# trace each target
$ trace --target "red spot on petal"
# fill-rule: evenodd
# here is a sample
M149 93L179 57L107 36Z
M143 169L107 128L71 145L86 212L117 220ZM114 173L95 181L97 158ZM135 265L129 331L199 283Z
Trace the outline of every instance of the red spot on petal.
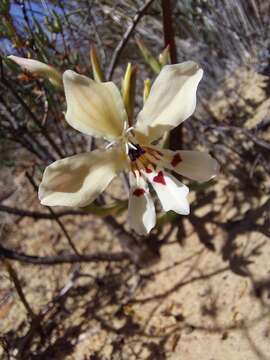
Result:
M145 169L146 173L152 173L152 170L150 168L146 167Z
M158 173L153 179L154 182L164 185L166 185L165 179L162 171L159 171Z
M137 196L138 197L139 197L143 195L144 195L145 191L145 190L141 188L138 188L133 191L133 195Z
M182 159L179 153L176 153L173 158L171 162L171 164L174 168L175 167L182 161Z

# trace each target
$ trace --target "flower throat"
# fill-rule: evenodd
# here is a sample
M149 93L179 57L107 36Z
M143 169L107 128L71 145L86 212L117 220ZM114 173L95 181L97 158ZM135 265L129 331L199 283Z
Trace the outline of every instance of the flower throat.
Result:
M146 152L140 145L132 143L133 147L130 147L128 151L128 155L131 161L133 162L140 158Z

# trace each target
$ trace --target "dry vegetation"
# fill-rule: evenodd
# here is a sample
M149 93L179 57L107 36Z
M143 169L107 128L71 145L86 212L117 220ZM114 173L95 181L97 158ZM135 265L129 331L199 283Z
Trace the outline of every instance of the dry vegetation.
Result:
M42 7L36 1L13 1L10 10L1 5L0 31L2 36L0 98L0 326L0 357L4 359L50 359L107 360L112 359L185 360L270 359L270 277L269 211L270 207L270 167L269 156L270 142L269 3L261 0L175 1L173 9L178 61L193 58L205 67L205 78L199 90L198 110L182 127L181 146L186 149L208 149L221 165L221 172L216 180L204 185L191 184L191 216L160 215L158 226L148 238L139 238L128 230L125 213L116 208L99 216L98 207L87 213L74 209L49 209L39 205L36 190L43 168L54 159L89 149L99 145L67 127L62 112L65 108L63 93L54 91L50 84L39 79L31 79L5 60L5 56L12 51L24 57L28 54L63 69L72 68L91 76L88 51L91 45L97 45L105 70L112 69L110 61L136 13L147 2L139 1L46 1ZM134 35L140 36L156 56L163 49L162 34L162 12L158 1L153 1L142 15L124 46L112 75L118 84L128 61L138 64L137 105L141 103L142 81L146 76L155 77L143 60L135 44ZM106 205L127 199L120 179L111 185L104 198ZM56 9L57 17L51 10Z

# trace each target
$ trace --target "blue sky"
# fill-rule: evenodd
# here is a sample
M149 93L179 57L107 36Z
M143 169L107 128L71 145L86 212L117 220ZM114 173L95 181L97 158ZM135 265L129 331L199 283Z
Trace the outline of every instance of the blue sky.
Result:
M53 9L57 13L61 14L61 9L48 3L46 0L40 0L39 2L25 1L25 7L29 20L32 25L33 21L33 15L40 25L44 25L44 19L46 16L50 16L50 13ZM14 20L14 24L19 31L22 31L25 25L25 21L22 8L21 6L17 4L12 2L10 9L10 13ZM10 53L12 50L12 46L8 39L0 39L1 46L5 51ZM30 2L30 7L29 5Z

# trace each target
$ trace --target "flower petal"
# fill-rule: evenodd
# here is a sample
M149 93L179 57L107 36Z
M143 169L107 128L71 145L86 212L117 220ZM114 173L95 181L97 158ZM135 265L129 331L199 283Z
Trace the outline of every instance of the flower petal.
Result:
M206 152L194 151L175 151L166 150L165 153L169 157L168 166L165 166L179 174L188 178L199 182L203 182L207 181L211 179L217 175L219 171L219 165L217 161L213 158Z
M62 87L62 76L60 72L51 66L41 62L37 60L24 58L11 55L7 57L13 61L22 68L30 72L35 75L47 78L51 81L53 85L59 86Z
M46 168L39 189L39 197L41 204L49 206L68 206L83 207L89 204L96 199L99 194L104 191L115 175L125 167L126 161L123 152L115 148L110 150L104 151L96 150L90 153L85 153L59 160L55 162Z
M127 121L127 116L120 93L113 82L98 83L84 76L78 74L68 69L63 75L64 87L67 104L66 120L75 129L85 134L104 137L111 140L116 138L121 135L124 126L124 122Z
M128 212L128 221L131 228L135 230L138 234L143 235L147 235L155 225L156 221L156 216L154 204L151 195L150 195L148 187L141 177L140 179L140 183L132 185L130 190Z
M164 211L172 210L179 214L184 215L189 215L189 205L187 197L189 191L188 187L183 184L176 179L172 176L166 173L161 170L156 171L146 175L148 179L151 183L158 196Z
M198 85L203 75L203 70L195 62L190 61L179 64L164 66L154 83L143 109L138 115L136 130L148 137L150 141L157 139L163 135L165 131L168 131L175 127L192 115L196 106L196 93Z
M185 150L173 151L166 149L161 149L160 147L151 145L151 147L156 150L162 155L160 160L158 164L159 167L163 167L172 170L181 175L188 178L199 182L203 182L208 181L217 175L220 167L217 161L206 152Z

